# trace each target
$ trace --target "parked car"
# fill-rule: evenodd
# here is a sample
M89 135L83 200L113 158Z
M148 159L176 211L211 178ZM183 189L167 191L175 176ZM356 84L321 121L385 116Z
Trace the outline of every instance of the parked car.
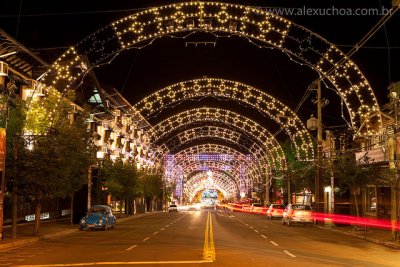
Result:
M79 225L79 230L94 229L101 229L106 230L110 228L114 228L114 227L116 223L116 217L113 215L111 207L104 205L95 205L91 207L83 218L81 218Z
M169 212L178 212L178 208L176 204L171 204L168 209Z
M289 204L285 209L283 213L282 222L282 224L286 224L289 226L293 223L302 223L304 224L309 223L313 223L314 219L311 206L307 205L295 204Z
M281 218L283 217L283 213L286 207L285 205L281 204L271 204L268 208L266 212L267 218L268 219L272 220L274 218Z
M262 205L264 204L258 203L254 203L251 205L250 212L252 213L256 213L260 214L266 211L265 210L266 208Z

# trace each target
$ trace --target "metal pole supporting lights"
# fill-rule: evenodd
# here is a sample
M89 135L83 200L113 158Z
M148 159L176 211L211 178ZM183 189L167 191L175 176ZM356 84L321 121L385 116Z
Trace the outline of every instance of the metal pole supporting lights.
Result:
M315 208L317 212L321 212L323 208L323 198L322 182L321 184L322 178L322 167L321 169L322 161L323 146L322 133L322 112L321 89L321 82L319 79L317 82L317 110L318 118L311 117L307 122L307 128L311 130L317 130L317 145L318 147L317 152L317 156L316 169L317 167L315 182ZM322 204L322 209L321 207Z
M400 140L398 122L398 106L400 99L400 82L396 82L398 83L393 83L388 87L389 91L389 97L391 102L393 106L394 117L395 121L394 133L394 137L392 140L394 144L394 160L389 163L389 168L396 170L395 174L395 178L391 186L391 210L392 232L392 241L398 241L400 237L398 231L396 227L399 221L399 213L398 209L399 201L399 176L398 171L400 168L400 164L399 157L400 153L399 148Z

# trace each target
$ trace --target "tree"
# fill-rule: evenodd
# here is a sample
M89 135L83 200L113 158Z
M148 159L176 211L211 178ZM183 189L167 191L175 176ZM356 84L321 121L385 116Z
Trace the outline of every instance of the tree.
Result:
M143 172L139 180L139 186L141 194L144 198L146 207L150 204L146 202L148 198L152 198L153 201L155 197L159 197L162 196L164 186L162 178L162 175L158 174L148 174L144 172Z
M21 134L23 130L26 114L25 102L18 98L11 100L11 104L8 110L8 118L6 138L6 173L5 171L8 190L12 192L12 238L17 238L17 222L18 218L17 215L18 205L17 207L18 199L18 188L17 184L18 174L18 155L20 149L25 149L24 140Z
M357 197L357 193L361 186L365 186L368 184L373 184L378 183L382 179L390 179L391 173L389 169L380 167L367 159L364 160L364 164L362 164L356 160L354 154L344 154L339 156L334 160L333 165L333 170L334 174L337 179L337 185L343 189L349 189L354 198L355 205L356 211L356 216L359 217L360 216ZM396 177L393 174L392 177Z
M21 192L35 202L36 206L35 213L34 235L39 234L41 207L41 200L44 198L71 196L71 205L73 205L73 193L82 186L87 169L93 158L92 144L90 136L86 131L83 118L79 116L77 120L72 120L72 110L71 101L74 97L72 92L68 93L68 98L59 99L59 94L53 90L49 90L47 98L32 100L27 115L25 126L25 131L34 135L27 136L32 139L32 150L22 150L19 159L20 164L18 169L21 179L18 180Z
M101 169L102 176L105 182L105 186L110 194L115 197L121 201L125 201L125 211L127 211L128 204L126 200L128 200L135 195L136 191L135 189L137 186L138 173L133 163L129 162L124 163L121 159L118 159L114 162L107 158L103 163ZM122 214L122 205L120 211Z

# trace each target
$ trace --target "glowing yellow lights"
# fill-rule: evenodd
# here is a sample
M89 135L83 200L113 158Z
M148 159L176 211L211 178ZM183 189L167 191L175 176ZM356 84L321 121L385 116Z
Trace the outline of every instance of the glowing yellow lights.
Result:
M244 84L235 81L213 78L203 78L201 79L191 80L182 82L168 86L148 96L136 104L135 107L144 117L148 117L156 113L160 112L163 107L185 100L200 97L228 98L239 102L243 102L272 119L281 126L290 137L296 149L297 157L304 160L312 160L314 154L312 142L308 132L303 124L294 112L282 103L271 96L260 90ZM263 131L267 131L254 122L242 116L235 116L233 112L227 114L224 110L212 109L213 120L224 120L224 117L234 115L226 120L233 124L243 124L245 132L255 133L255 136L260 136L256 132ZM202 110L194 110L192 116L199 119L204 116L203 112L210 113L210 110L200 109ZM268 143L271 136L269 133L268 138L263 137L262 143ZM307 150L302 150L299 144L307 143ZM159 133L164 133L166 129L166 125L161 125L162 129ZM161 107L158 103L162 103Z
M93 65L99 64L123 50L135 47L139 48L145 42L151 42L156 38L186 31L206 31L214 33L228 33L245 37L252 43L264 43L263 47L278 48L289 56L295 56L322 74L327 75L327 79L334 85L344 101L349 111L352 126L358 130L362 123L368 128L368 132L372 133L380 131L382 124L380 112L374 118L361 122L360 118L365 114L379 111L378 103L370 86L358 67L342 52L335 46L316 34L283 18L256 7L216 2L191 1L149 8L111 23L107 28L108 36L98 32L90 36L74 47L69 48L51 67L43 78L43 83L54 86L64 95L73 84L88 71L83 58L90 58ZM264 98L258 98L253 102L248 98L245 102L253 105L262 104ZM226 90L226 88L220 88L221 95L227 95L228 91L233 92L237 96L239 90ZM292 132L302 131L302 128L296 128L297 122L290 121ZM94 48L98 38L102 38L100 50ZM308 152L300 157L313 158L312 152ZM269 104L267 109L272 110L274 104L279 108L277 103ZM287 120L283 119L279 122L284 125L289 124ZM307 47L300 46L306 38ZM196 91L198 87L194 87L193 94L197 95ZM310 142L308 136L303 142ZM173 94L170 98L178 98ZM366 112L366 107L370 108Z

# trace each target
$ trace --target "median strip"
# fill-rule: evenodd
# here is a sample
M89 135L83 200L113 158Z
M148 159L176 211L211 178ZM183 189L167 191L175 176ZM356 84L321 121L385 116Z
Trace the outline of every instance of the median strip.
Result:
M213 231L211 214L212 213L208 212L206 225L205 234L204 248L203 255L203 261L211 262L215 261L216 257L214 241L213 235Z
M296 257L296 256L286 250L282 250L285 251L283 252L290 256L294 258Z

